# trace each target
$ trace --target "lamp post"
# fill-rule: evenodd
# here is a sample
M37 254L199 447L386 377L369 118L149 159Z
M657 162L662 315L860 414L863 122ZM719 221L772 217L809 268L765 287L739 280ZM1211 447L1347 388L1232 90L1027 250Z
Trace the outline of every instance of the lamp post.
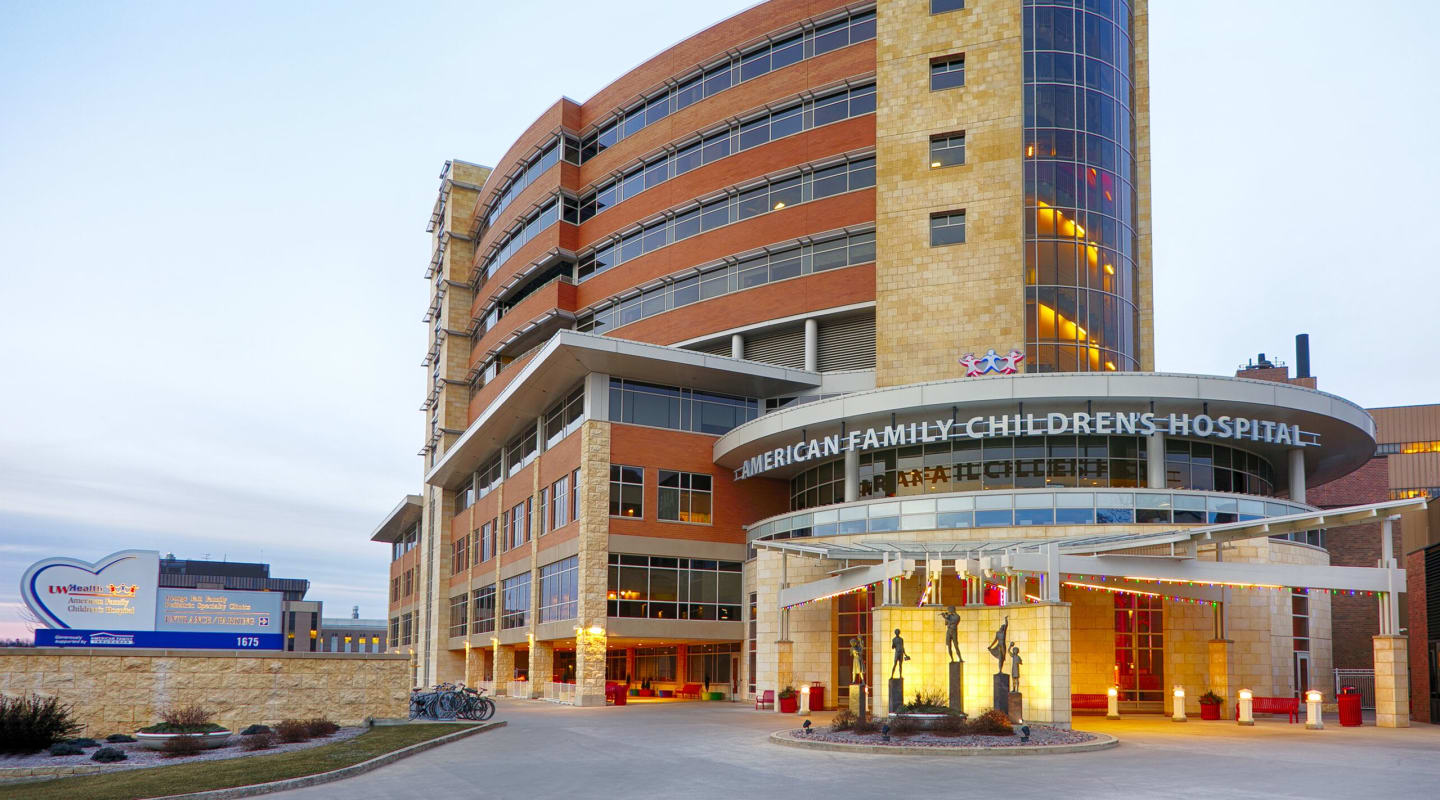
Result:
M1120 719L1120 715L1118 709L1118 687L1112 686L1107 689L1107 719L1116 720Z
M1248 689L1241 689L1239 692L1237 724L1245 726L1254 726L1253 709L1253 692Z
M1321 708L1322 700L1322 692L1313 689L1306 692L1307 721L1305 726L1309 730L1320 730L1324 728Z
M811 688L808 684L801 687L800 692L800 703L796 713L808 716L810 712L810 705L809 701Z
M1186 722L1185 699L1186 695L1184 687L1180 685L1175 685L1173 692L1173 710L1172 721L1177 722Z

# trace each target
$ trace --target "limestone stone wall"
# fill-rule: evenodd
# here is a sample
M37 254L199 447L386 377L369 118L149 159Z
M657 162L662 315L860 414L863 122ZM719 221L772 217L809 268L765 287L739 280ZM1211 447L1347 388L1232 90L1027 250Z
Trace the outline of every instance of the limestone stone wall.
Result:
M1025 720L1068 726L1071 718L1070 699L1070 609L1067 603L1043 603L1003 607L959 606L958 643L964 661L964 710L973 716L992 707L995 660L986 649L1003 619L1009 617L1008 639L1019 647L1022 659L1019 689L1024 697ZM893 662L892 641L896 627L900 629L910 661L904 667L906 702L912 700L917 692L946 696L949 672L944 625L939 616L942 606L881 606L872 614L874 650L872 654L874 713L881 714L889 710L889 683ZM1008 675L1010 664L1007 656L1005 670Z
M126 732L158 722L158 712L167 706L198 703L216 712L216 722L229 727L274 723L283 719L325 717L343 725L357 725L367 717L404 717L408 711L409 657L394 654L272 653L135 650L122 653L111 650L40 648L0 648L0 693L13 696L32 692L71 704L89 736Z
M878 6L876 143L878 163L876 194L876 259L877 387L960 377L964 371L956 359L965 353L1024 348L1023 223L1023 123L1021 6L1010 0L971 0L963 12L930 15L926 0L881 0ZM929 142L931 135L964 131L967 163L942 169L930 169ZM966 242L942 247L930 247L929 219L933 212L966 212ZM931 58L961 54L965 57L965 86L941 91L929 90Z

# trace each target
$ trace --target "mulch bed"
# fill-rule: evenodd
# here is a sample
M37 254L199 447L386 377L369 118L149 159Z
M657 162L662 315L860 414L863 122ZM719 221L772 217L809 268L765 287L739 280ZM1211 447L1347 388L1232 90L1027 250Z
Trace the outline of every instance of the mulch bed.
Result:
M948 748L997 748L1083 744L1098 739L1093 735L1078 731L1031 724L1030 741L1022 743L1020 735L1004 736L971 735L946 737L924 732L904 737L892 735L889 742L884 742L880 733L859 735L849 731L835 732L822 727L812 728L813 733L805 734L800 728L789 732L793 739L864 745Z
M240 745L241 736L237 733L222 747L202 751L192 756L170 758L162 751L145 749L138 742L111 744L101 740L98 747L86 748L84 755L52 756L44 751L32 754L0 756L0 768L76 767L81 766L102 768L106 772L158 766L266 755L296 751L351 739L365 732L367 727L342 727L336 734L298 743L278 743L271 749L246 751ZM124 750L128 758L123 761L104 763L92 761L90 757L100 747L115 747Z

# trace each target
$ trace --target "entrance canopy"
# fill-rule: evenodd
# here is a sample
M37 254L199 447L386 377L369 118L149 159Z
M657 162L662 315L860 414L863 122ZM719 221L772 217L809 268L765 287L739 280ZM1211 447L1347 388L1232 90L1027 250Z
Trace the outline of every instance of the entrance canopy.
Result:
M1423 497L1160 533L1142 533L1044 539L1002 539L978 541L910 541L867 537L862 541L828 543L821 539L754 542L754 546L792 556L820 558L845 564L825 579L780 589L780 606L789 607L829 597L894 578L908 576L923 564L932 570L952 566L957 574L983 579L987 574L1035 573L1046 578L1048 599L1056 601L1063 576L1088 576L1125 581L1183 584L1190 588L1235 587L1292 587L1395 594L1405 586L1405 574L1385 547L1384 567L1349 567L1198 560L1197 551L1200 546L1385 520L1403 511L1424 510L1427 501Z

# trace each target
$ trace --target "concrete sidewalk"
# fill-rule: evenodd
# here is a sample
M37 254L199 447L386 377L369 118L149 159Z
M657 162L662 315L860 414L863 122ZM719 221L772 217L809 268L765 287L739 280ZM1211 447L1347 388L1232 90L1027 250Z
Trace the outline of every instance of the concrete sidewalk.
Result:
M809 752L776 746L765 739L770 731L798 725L798 719L728 703L700 703L580 709L541 702L501 700L497 718L510 721L507 728L435 749L357 778L271 796L285 799L435 797L474 798L569 798L614 795L635 798L755 800L784 796L804 798L999 796L1005 798L1295 798L1431 798L1440 796L1440 727L1423 725L1408 729L1342 728L1308 731L1303 726L1264 720L1247 729L1228 722L1173 723L1164 717L1134 717L1116 722L1081 716L1076 727L1113 734L1122 740L1119 748L1086 754L1021 757L932 758ZM823 724L829 714L815 715L815 724Z

